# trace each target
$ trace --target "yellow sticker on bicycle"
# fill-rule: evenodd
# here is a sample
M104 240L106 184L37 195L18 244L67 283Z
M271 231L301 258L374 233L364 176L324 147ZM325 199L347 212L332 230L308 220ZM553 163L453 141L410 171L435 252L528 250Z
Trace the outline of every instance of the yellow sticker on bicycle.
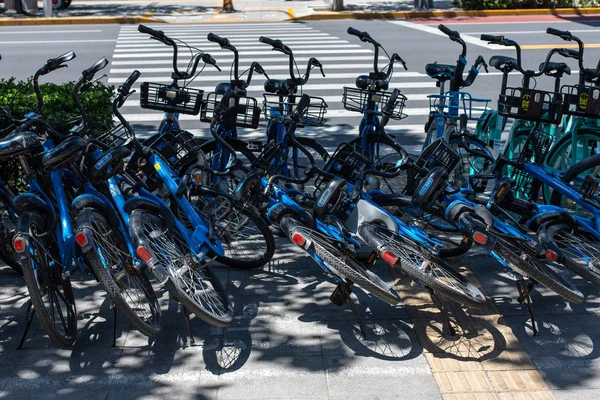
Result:
M159 163L156 163L154 166L154 168L157 170L155 171L160 171L161 169L161 167Z

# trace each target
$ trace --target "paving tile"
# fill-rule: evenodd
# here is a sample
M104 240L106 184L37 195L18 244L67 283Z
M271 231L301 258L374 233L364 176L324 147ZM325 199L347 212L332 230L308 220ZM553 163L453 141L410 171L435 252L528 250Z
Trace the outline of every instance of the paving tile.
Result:
M497 395L499 400L555 400L555 396L551 391L545 390L539 390L541 391L522 392L516 391L505 393L498 393Z
M565 390L561 389L561 390L554 389L553 391L554 397L558 400L574 400L591 399L595 399L600 398L600 389L583 389L579 388L577 389Z
M540 390L548 388L541 373L536 370L520 370L516 371L488 371L487 373L496 390L499 391L521 391Z
M460 393L444 394L442 398L445 400L497 400L497 394L490 392L484 392L480 393Z
M433 375L440 389L441 393L460 393L483 392L491 392L493 388L492 384L484 371L455 371L453 372L434 372Z
M425 356L433 372L446 372L475 371L482 370L483 368L482 362L473 360L465 361L453 358L450 356L438 353L425 353Z

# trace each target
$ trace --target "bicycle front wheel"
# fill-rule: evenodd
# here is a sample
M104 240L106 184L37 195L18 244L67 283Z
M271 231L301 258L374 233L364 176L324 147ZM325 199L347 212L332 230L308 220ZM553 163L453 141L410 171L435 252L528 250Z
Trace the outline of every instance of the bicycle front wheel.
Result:
M233 310L224 287L214 272L207 263L200 263L193 260L186 242L181 235L175 228L167 229L163 219L155 214L144 209L136 209L131 213L130 222L130 227L139 252L145 250L148 263L151 271L159 281L164 283L171 294L191 312L204 321L214 326L223 327L229 325L233 319Z
M305 239L304 249L312 256L311 252L334 273L340 277L349 281L357 285L370 294L391 305L397 305L400 299L397 293L391 287L375 274L367 269L357 260L350 255L343 252L337 244L337 241L311 229L305 226L299 221L289 216L284 216L281 221L280 226L282 230L292 242L297 243L294 239L294 235L298 234Z
M415 281L454 301L474 308L481 307L486 301L485 295L473 284L456 271L442 259L434 255L426 248L407 238L397 234L383 226L370 223L363 223L360 228L360 234L372 248L381 252L390 251L394 257L385 256L384 260L393 267L398 267Z
M129 321L132 326L146 336L156 336L161 332L162 324L161 309L156 295L144 271L137 271L132 264L132 258L125 239L119 230L112 228L105 217L98 212L84 209L78 218L79 230L91 236L92 248L83 254L87 265L91 267L98 279L102 284L113 302L122 315Z
M44 231L45 220L40 214L25 212L19 219L17 227L18 234L24 243L24 247L22 267L23 274L34 310L44 330L52 341L62 348L68 348L75 342L77 331L77 316L74 296L70 280L63 278L59 252L54 236L50 234L39 235Z

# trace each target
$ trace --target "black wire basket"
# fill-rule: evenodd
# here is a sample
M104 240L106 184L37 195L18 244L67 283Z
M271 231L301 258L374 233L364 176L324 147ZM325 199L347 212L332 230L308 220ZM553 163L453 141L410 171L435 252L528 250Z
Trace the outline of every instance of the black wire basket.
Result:
M228 126L235 126L243 128L250 128L255 129L259 126L261 110L255 98L251 97L231 97L229 105L223 105L222 102L223 95L215 92L211 92L206 97L202 104L200 119L203 122L212 122L215 114L219 115L223 118L222 122Z
M600 118L600 87L593 86L577 85L572 86L566 85L561 88L561 93L563 97L563 114L580 117L595 118Z
M118 124L109 130L96 137L95 139L110 147L126 146L134 136L124 128L122 124Z
M157 110L170 113L177 113L195 115L199 113L202 102L204 91L196 89L186 88L180 88L158 83L144 82L141 84L140 101L141 108L148 109Z
M484 120L485 113L488 109L488 105L491 99L473 98L468 92L450 92L439 95L429 95L428 97L430 104L430 113L445 118L458 118L459 115L467 115L468 120L479 121Z
M407 98L402 94L398 94L395 103L388 108L388 103L392 93L388 92L361 89L348 87L344 87L344 92L342 100L345 109L353 112L364 113L367 109L370 102L374 102L376 106L374 111L368 111L372 114L379 115L387 115L390 119L400 120L405 118L409 115L403 113Z
M443 168L450 173L454 171L460 161L460 156L447 142L440 138L429 145L422 153L414 163L417 167L426 169L430 171L434 168L439 167ZM413 195L421 180L427 175L416 170L409 170L407 174L408 175L407 184L402 194Z
M206 141L196 137L188 131L174 129L159 136L146 145L161 155L179 174L184 173L187 168L194 163L203 158L201 147ZM153 166L146 166L150 169L143 172L154 172Z
M527 163L539 165L543 164L554 140L554 136L545 126L539 126L530 132L529 136L525 142L518 156L518 160Z
M554 124L560 123L562 115L562 97L560 93L550 92L532 89L520 88L506 88L503 94L499 95L498 106L498 111L500 115L509 118Z
M266 121L275 121L279 122L284 120L295 111L297 105L296 102L290 102L288 97L281 101L280 96L276 94L268 94L264 93L263 110ZM310 99L310 104L307 108L300 122L301 125L308 126L320 126L324 125L326 121L325 116L328 106L323 98L311 96Z
M362 173L368 168L371 163L369 154L362 149L358 143L342 143L337 148L333 155L329 159L324 167L324 170L338 177L344 178L350 182L354 182L361 177ZM320 191L330 180L331 178L320 176L315 180L315 187Z

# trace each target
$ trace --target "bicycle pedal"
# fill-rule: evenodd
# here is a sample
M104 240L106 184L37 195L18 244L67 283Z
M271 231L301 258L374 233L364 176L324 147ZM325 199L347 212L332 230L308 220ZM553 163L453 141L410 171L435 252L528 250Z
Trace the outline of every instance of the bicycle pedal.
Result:
M348 287L346 292L345 288L341 285L338 285L330 297L330 301L334 304L338 306L342 306L346 303L348 298L351 291L349 287Z

